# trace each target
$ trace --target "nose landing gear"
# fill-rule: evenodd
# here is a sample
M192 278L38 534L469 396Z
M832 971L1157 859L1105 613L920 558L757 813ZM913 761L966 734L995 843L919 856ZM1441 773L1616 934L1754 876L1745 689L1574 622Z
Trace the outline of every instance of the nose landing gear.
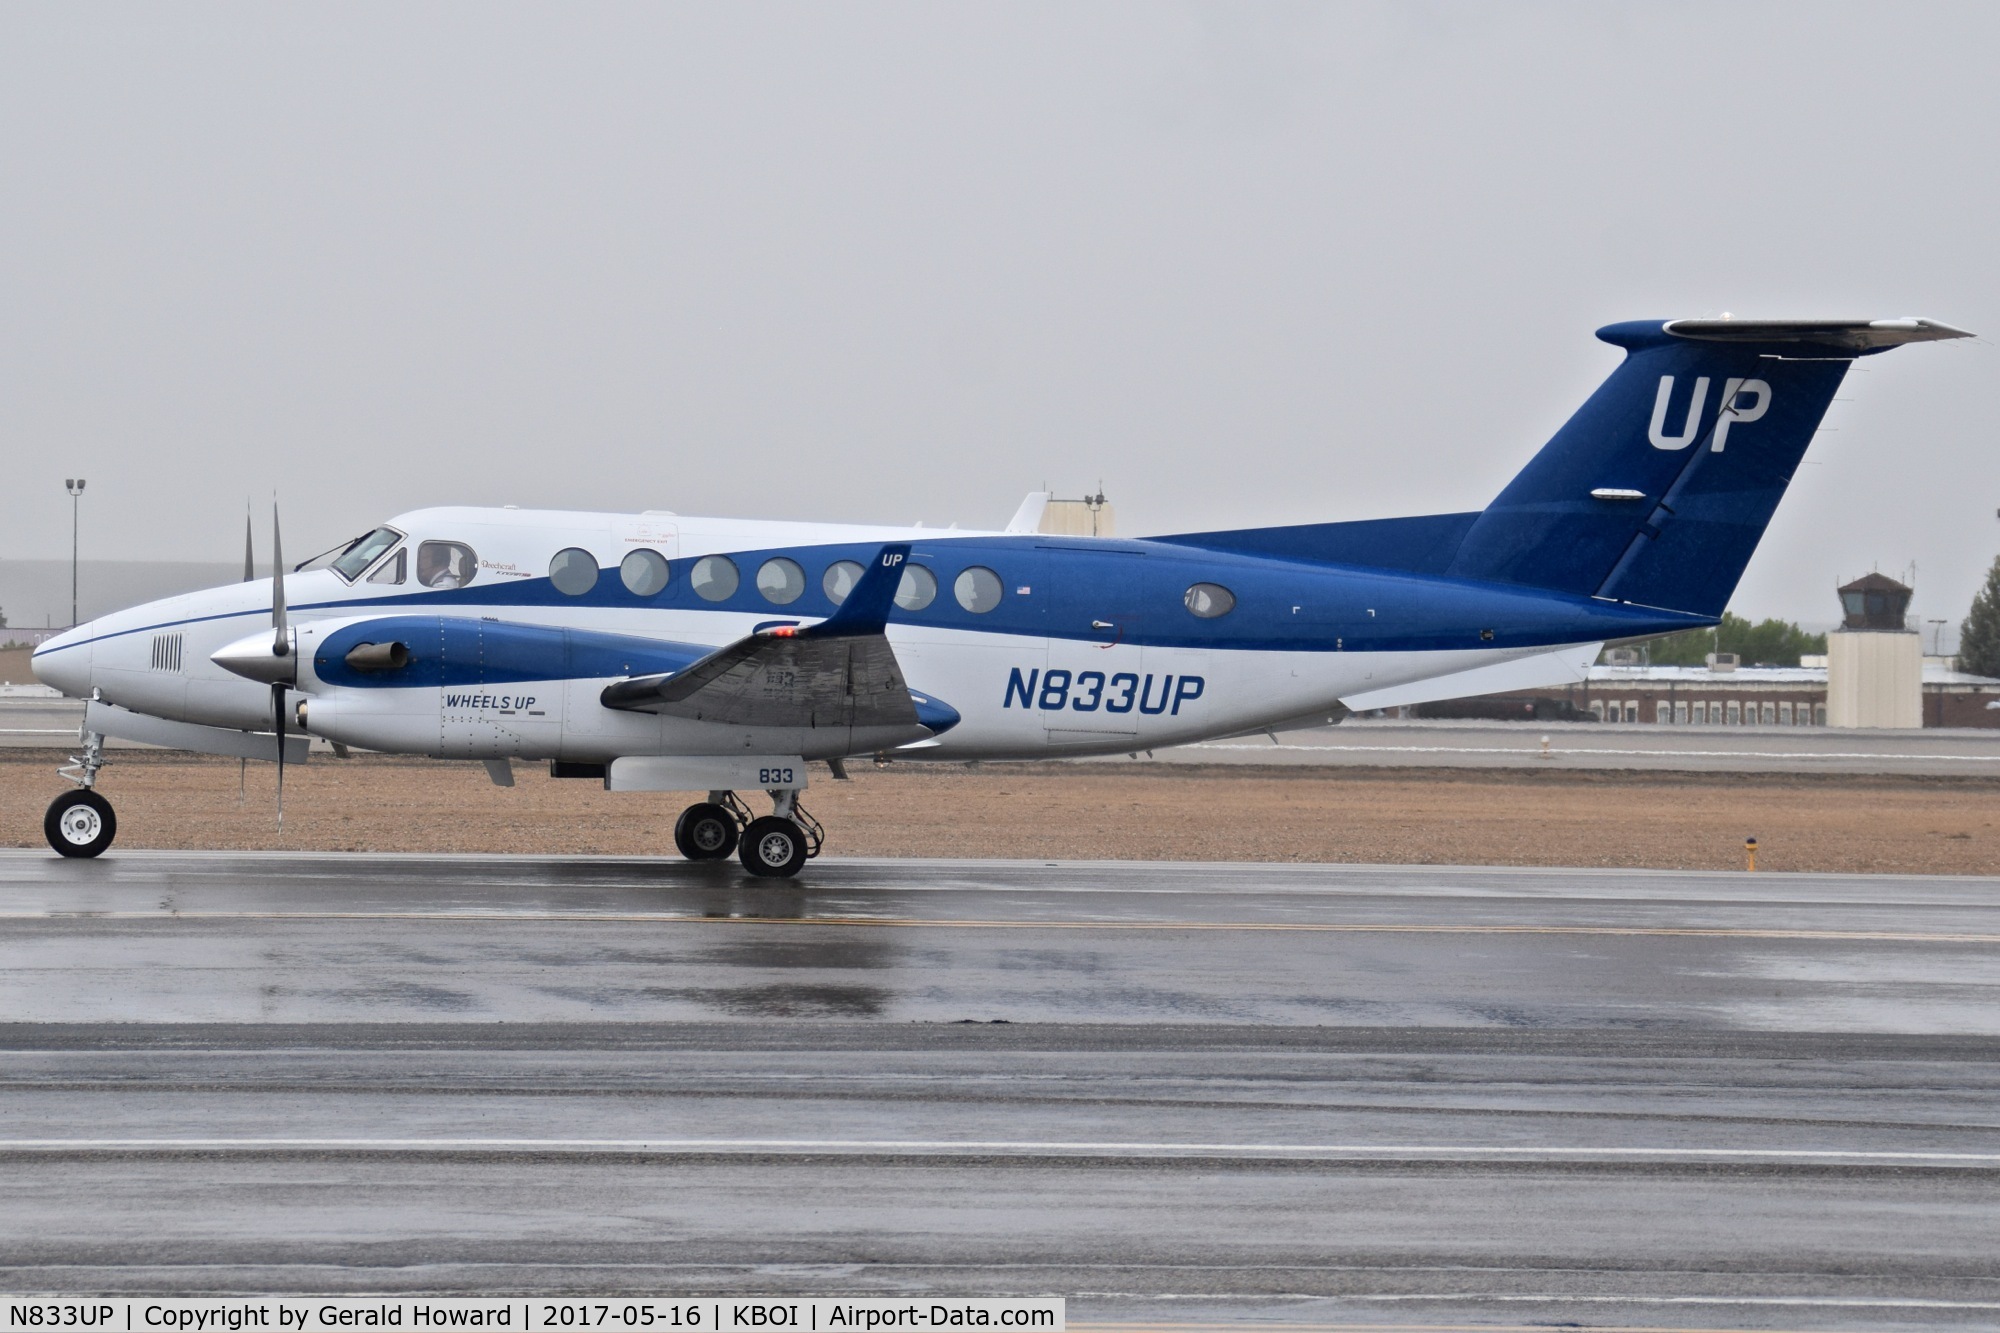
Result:
M724 860L734 851L745 869L755 876L780 878L794 876L808 860L819 855L824 843L824 828L797 803L797 789L771 790L775 813L755 818L733 791L711 791L706 802L697 803L682 811L674 830L676 846L686 858L697 861Z
M72 757L70 766L60 770L60 775L77 784L77 789L59 795L50 805L44 817L44 833L51 847L63 857L86 858L98 856L112 844L116 834L116 817L111 803L94 789L99 769L104 765L102 736L87 731L82 735L83 754Z

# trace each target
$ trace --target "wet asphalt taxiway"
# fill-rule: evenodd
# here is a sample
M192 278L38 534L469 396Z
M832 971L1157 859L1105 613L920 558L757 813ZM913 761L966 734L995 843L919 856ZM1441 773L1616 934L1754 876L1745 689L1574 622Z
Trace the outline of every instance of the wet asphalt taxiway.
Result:
M1551 1323L1735 1328L1993 1326L2000 1301L2000 882L1981 879L1327 866L828 861L786 886L664 860L131 853L84 863L0 852L0 1287L14 1291L380 1290L1068 1295L1072 1322Z

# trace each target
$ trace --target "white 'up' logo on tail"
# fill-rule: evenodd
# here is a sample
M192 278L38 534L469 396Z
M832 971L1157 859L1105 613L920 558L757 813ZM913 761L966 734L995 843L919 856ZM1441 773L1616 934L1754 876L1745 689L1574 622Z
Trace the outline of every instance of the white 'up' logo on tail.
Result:
M1731 425L1753 422L1764 416L1771 402L1772 390L1764 380L1732 377L1727 380L1720 400L1722 405L1710 447L1713 452L1723 452ZM1696 439L1711 379L1705 375L1695 380L1692 398L1679 435L1666 435L1666 425L1675 376L1661 376L1649 428L1649 441L1655 448L1671 451L1684 449ZM1746 407L1742 399L1753 394L1755 399Z

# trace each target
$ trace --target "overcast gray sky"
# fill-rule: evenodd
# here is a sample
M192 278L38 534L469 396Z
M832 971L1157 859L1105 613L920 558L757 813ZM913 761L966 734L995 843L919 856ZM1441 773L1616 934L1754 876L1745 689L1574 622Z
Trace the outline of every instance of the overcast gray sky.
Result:
M1590 332L1614 319L1712 314L1921 314L2000 336L1994 220L2000 6L1900 4L1064 4L30 5L0 7L0 557L67 555L66 475L87 474L86 556L233 559L246 495L280 491L298 555L397 511L431 503L513 503L996 526L1041 482L1072 495L1103 480L1127 534L1480 508L1618 360ZM1999 545L1995 346L1985 341L1899 350L1852 378L1735 598L1738 612L1830 620L1835 578L1916 563L1923 613L1958 617Z

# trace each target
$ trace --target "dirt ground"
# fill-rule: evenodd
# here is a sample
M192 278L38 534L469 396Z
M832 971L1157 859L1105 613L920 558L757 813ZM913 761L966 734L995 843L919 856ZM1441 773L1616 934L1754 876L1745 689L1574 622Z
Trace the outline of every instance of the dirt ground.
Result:
M854 764L852 781L835 783L816 766L805 803L829 829L828 855L1742 868L1744 838L1758 838L1760 870L2000 874L2000 779L1212 767L1143 764L926 766ZM518 764L514 789L495 788L479 765L378 757L320 760L288 770L284 829L273 820L274 769L252 763L241 803L237 762L148 751L116 752L102 783L119 812L121 848L672 854L671 826L688 795L606 793L597 782L548 779L545 768ZM0 751L0 845L42 847L42 811L60 790L54 751Z

